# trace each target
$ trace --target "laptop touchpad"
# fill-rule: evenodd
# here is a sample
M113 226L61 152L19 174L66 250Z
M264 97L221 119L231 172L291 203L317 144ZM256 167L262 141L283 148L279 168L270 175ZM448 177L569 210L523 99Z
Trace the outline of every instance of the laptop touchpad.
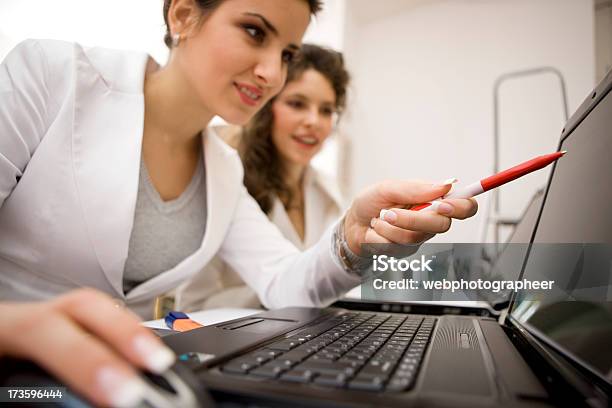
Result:
M292 320L260 318L247 318L234 322L217 326L217 327L225 330L240 331L247 331L253 333L273 333L277 331L285 329L289 325L296 323L298 321Z

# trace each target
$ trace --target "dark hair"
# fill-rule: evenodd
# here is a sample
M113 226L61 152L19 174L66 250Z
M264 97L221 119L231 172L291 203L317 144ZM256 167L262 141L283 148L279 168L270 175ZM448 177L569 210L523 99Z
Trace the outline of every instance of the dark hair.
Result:
M290 206L293 198L290 190L283 179L283 170L280 156L272 140L273 113L272 108L275 99L271 99L244 128L239 146L239 150L245 170L244 182L249 192L255 199L265 213L270 213L274 196L279 196L286 209ZM307 69L312 69L322 74L330 83L335 91L337 112L341 113L346 103L346 92L350 77L344 65L342 54L330 49L310 44L304 44L301 49L299 57L289 66L287 77L287 83L297 80Z
M166 32L164 38L164 42L170 49L172 42L170 30L168 23L168 12L172 2L172 0L164 0L163 11L164 20L166 27ZM199 7L202 12L211 12L219 6L224 0L194 0ZM311 14L315 14L319 12L322 8L322 0L304 0L307 1L310 9Z

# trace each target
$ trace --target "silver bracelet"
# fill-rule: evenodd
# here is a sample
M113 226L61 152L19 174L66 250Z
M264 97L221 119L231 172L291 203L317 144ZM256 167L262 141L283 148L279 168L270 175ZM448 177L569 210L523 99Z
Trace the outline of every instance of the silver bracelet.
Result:
M344 218L342 218L334 232L334 252L340 260L346 272L354 274L359 276L364 277L371 266L372 262L370 257L365 257L355 254L350 248L346 239L344 231Z

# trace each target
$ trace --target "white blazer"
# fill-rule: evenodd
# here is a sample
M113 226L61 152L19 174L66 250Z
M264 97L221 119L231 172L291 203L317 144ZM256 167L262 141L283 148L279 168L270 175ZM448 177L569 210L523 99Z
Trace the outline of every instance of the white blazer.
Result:
M345 272L332 252L330 228L316 245L302 254L271 224L242 184L243 171L238 155L215 136L202 136L207 182L207 224L201 247L175 267L141 284L125 295L122 289L123 274L133 222L137 192L144 117L143 82L149 57L142 53L82 47L71 43L43 40L29 40L19 45L7 56L0 69L0 300L46 299L78 287L94 287L122 300L145 319L151 317L153 298L174 288L200 270L217 253L256 291L265 306L272 308L294 305L326 305L360 282L358 278Z
M273 200L272 209L268 217L276 225L286 238L298 248L304 250L316 244L327 228L342 216L344 210L340 192L332 178L310 166L306 170L303 183L304 205L304 218L305 232L303 241L299 236L281 200L277 197Z
M343 208L340 192L332 178L309 166L306 170L303 185L305 205L304 224L306 230L303 241L294 227L284 206L278 196L273 200L272 207L268 217L284 236L300 250L305 250L317 244L328 228L335 223L342 214ZM259 302L254 292L246 286L238 274L217 256L206 267L189 281L179 287L175 294L175 305L178 310L190 311L221 307L257 307Z

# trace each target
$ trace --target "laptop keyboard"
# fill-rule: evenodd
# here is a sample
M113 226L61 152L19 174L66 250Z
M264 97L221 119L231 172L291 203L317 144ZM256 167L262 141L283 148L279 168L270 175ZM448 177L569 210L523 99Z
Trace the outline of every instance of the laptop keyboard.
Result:
M262 378L299 383L310 383L332 387L345 387L353 390L402 392L410 389L414 384L418 370L430 339L436 319L431 317L374 314L370 313L347 313L306 328L296 334L229 361L221 367L221 372L251 378Z

